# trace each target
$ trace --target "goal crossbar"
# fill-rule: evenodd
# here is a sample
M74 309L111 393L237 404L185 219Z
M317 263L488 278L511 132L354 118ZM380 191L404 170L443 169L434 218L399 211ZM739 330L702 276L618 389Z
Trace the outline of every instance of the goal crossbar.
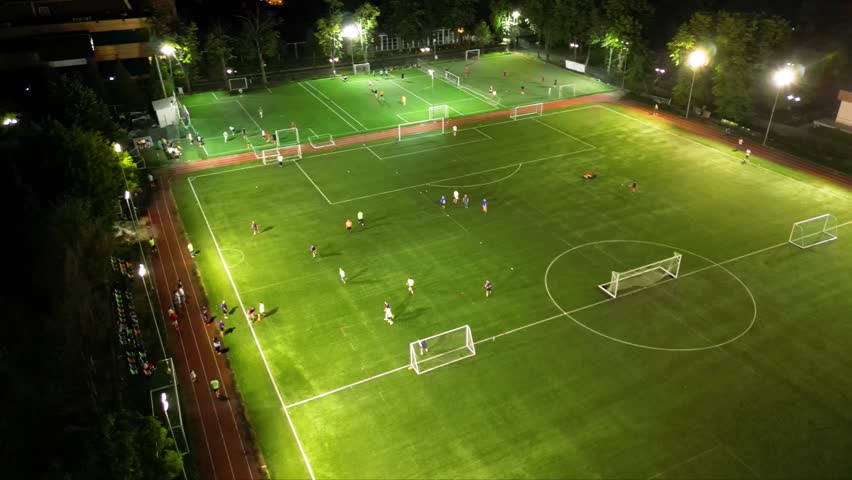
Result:
M330 134L319 134L317 135L313 135L308 138L310 145L315 149L323 148L336 145L332 135Z
M409 344L410 362L410 367L419 375L462 360L476 354L475 346L469 325L465 325L444 332L417 340Z
M448 70L445 70L444 75L445 80L459 87L461 87L461 78L457 75L454 74Z
M620 290L636 285L626 281L644 275L649 274L662 275L674 278L678 278L682 258L682 254L675 252L671 257L623 272L612 272L610 281L606 283L598 285L599 288L612 298L616 298ZM651 278L644 283L653 283L657 280Z
M430 119L400 124L397 126L398 130L398 141L402 141L402 136L432 132L440 132L441 134L445 133L445 118L438 118L436 119Z
M480 49L471 49L465 51L465 61L470 61L472 58L474 61L479 59L480 55Z
M837 238L837 221L833 214L825 214L794 223L792 227L788 242L800 248L804 249L836 240Z
M449 107L446 105L434 105L429 107L429 119L433 120L441 118L449 118Z
M353 64L353 73L354 75L363 74L370 74L371 70L370 63L361 63L357 64Z
M576 96L576 88L575 84L568 84L566 85L559 85L557 90L557 94L558 94L557 98L565 98L565 93L564 95L563 91L567 91L570 87L571 94L571 98Z
M246 77L239 77L233 78L228 79L229 91L244 90L248 88L248 81Z
M524 116L543 116L543 103L535 103L537 104L532 104L514 107L510 116L513 119L517 119Z

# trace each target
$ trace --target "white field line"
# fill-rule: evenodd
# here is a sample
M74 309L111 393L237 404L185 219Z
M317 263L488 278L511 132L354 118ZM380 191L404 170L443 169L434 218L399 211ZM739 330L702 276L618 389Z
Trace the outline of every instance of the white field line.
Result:
M348 121L344 117L316 95L310 90L301 82L296 83L299 85L320 102L333 113L343 120L349 127L358 132L358 129Z
M271 94L274 93L267 87L264 88Z
M376 157L377 159L382 160L382 157L375 153L369 146L365 145L364 144L364 148Z
M313 136L316 136L316 132L312 129L309 127L306 129L309 130Z
M595 105L592 107L603 109L630 119L655 129L659 130L686 141L696 144L714 151L715 152L735 159L740 162L741 158L724 151L715 148L711 146L667 130L633 117L601 105ZM815 189L820 192L847 201L851 199L819 187L786 175L780 172L752 162L751 164L770 172L778 175L789 180L794 181Z
M539 120L533 117L533 121L534 121L563 135L590 147L594 147L588 143L553 126Z
M451 110L456 113L460 116L464 116L462 113L454 108L448 103L447 106L449 110Z
M392 80L391 79L391 83L392 83L408 93L424 102L429 106L433 106L434 105L401 85L399 85L396 81Z
M486 134L480 130L476 127L471 128L474 130L475 130L486 137L491 140L493 140L494 139L490 136Z
M572 318L572 314L617 300L616 298L607 298L600 301L580 307L502 332L498 334L475 341L474 346L485 342L494 341L499 338L508 335L563 317ZM301 405L319 399L332 394L408 368L408 364L396 368L321 394L295 402L287 407ZM686 277L708 269L716 267L758 254L788 244L784 242L716 263L712 265L679 276L678 278ZM626 293L617 298L622 298L650 288L657 287L675 279L668 280L645 286ZM838 225L838 228L852 224L852 220Z
M509 165L502 166L462 175L423 183L372 194L362 196L334 202L331 204L335 205L374 197L435 184L442 183L449 181L472 176L493 171L515 167L521 165L530 164L552 159L577 154L593 150L596 148L589 148L540 158L532 160Z
M396 114L396 116L402 120L404 124L405 123L409 123L409 121L400 114Z
M647 478L651 480L658 478L667 473L677 468L685 465L696 460L701 457L723 446L720 443L714 446L696 454L674 465L673 465L658 473Z
M219 98L216 94L215 92L211 92L213 96L216 100L219 100Z
M236 298L252 336L271 383L299 448L302 457L311 479L315 480L315 476L312 468L294 424L284 401L283 396L276 382L271 370L252 323L244 313L246 309L231 273L208 219L195 190L192 180L187 179L197 204L207 228L229 282L235 294Z
M481 142L486 141L490 141L494 139L488 138L479 138L481 139L472 140L464 142L439 147L435 147L427 149L422 149L415 152L406 153L380 157L383 160L421 154L425 152L450 148L456 147L468 144Z
M494 184L508 179L510 178L520 171L523 165L519 164L515 170L507 176L488 182L477 184L456 185L434 184L430 184L430 186L444 188L472 188Z
M296 165L303 174L310 182L318 192L319 192L329 205L332 205L332 203L320 188L316 184L312 179L305 171L297 161L292 162Z
M329 97L308 81L306 84L320 95L330 102L331 104L335 106L352 119L356 123L361 126L363 130L370 130L366 127L355 117L335 102Z
M237 100L238 105L239 105L250 119L256 126L259 130L263 131L263 128L255 121L253 117L245 108L239 100Z

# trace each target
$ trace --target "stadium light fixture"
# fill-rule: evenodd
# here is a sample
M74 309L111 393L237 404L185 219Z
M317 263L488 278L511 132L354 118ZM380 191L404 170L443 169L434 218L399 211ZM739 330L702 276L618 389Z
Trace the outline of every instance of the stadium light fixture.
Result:
M705 51L701 49L695 49L688 57L687 62L693 70L693 73L688 101L685 118L689 117L691 103L691 99L694 85L695 76L698 69L706 65L707 65L709 59Z
M139 264L138 273L139 276L144 278L147 273L147 270L144 264Z
M356 26L354 25L348 25L343 28L340 35L346 38L352 39L358 36L358 30Z
M780 91L785 87L793 83L795 79L795 73L792 68L792 64L788 63L786 67L780 69L774 72L773 77L773 83L777 86L776 94L766 131L762 144L766 145L778 99L780 95Z
M174 46L169 44L165 44L161 46L160 51L163 55L168 56L174 56L176 52L176 50Z

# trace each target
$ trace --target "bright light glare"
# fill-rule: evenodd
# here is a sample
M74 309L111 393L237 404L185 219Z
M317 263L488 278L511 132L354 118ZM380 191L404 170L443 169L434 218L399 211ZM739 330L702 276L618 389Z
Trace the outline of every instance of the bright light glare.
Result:
M161 395L161 401L163 408L164 411L167 412L169 408L169 404L166 393L164 391Z
M112 81L116 80L115 79L115 77L113 76L109 76L109 80Z
M168 56L172 56L175 54L176 50L174 46L166 44L167 45L163 45L160 49L160 52L164 55Z
M434 76L434 71L433 69L429 69L428 72L430 76Z
M689 55L688 60L688 64L694 69L696 69L706 65L708 61L707 53L700 49L696 49Z
M512 15L513 19L518 20L516 19L520 16L520 12L516 10L512 12Z
M115 152L117 153L121 153L122 149L121 145L118 143L114 143L113 147Z
M144 264L140 264L138 270L138 274L140 277L144 277L147 273L147 270Z
M343 37L352 39L358 36L358 30L356 26L354 25L348 25L342 29L341 35L343 36Z
M125 200L129 200L131 195L129 191L125 191L124 194L124 196Z
M792 83L794 79L794 73L792 69L788 68L783 68L774 72L773 79L774 83L779 87L783 87L788 85Z

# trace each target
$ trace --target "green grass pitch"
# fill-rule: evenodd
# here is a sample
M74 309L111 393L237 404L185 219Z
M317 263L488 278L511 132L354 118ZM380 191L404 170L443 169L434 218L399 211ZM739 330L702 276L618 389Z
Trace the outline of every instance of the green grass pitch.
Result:
M428 120L430 107L446 105L450 118L558 99L558 89L551 88L554 79L561 85L576 85L577 95L600 93L610 88L606 85L538 60L528 55L513 53L487 54L476 62L454 61L433 62L429 67L436 72L432 79L425 68L396 69L386 76L378 74L348 76L346 81L339 77L301 81L265 88L253 85L241 95L224 92L211 92L181 97L181 102L190 113L192 134L201 133L205 141L204 151L183 141L185 159L190 160L205 156L219 156L250 151L249 142L256 151L274 148L260 136L263 129L271 133L288 127L295 121L305 143L313 136L331 135L335 137L362 132L392 128L404 123ZM470 68L470 75L462 81L463 89L445 80L445 70L464 76L464 67ZM225 137L231 126L238 131L246 130L247 140L240 135ZM498 90L498 97L488 96L489 85ZM563 98L571 97L575 89L563 90ZM385 100L380 100L371 90L381 90ZM522 84L528 93L520 96L519 89Z
M850 426L852 312L852 258L849 192L757 159L745 166L730 148L655 123L652 119L614 106L592 105L463 128L460 133L407 138L312 154L283 167L246 165L178 178L174 185L181 219L200 255L196 258L211 305L224 298L247 308L263 301L271 314L252 329L238 313L229 320L236 330L225 338L228 356L273 479L308 476L300 445L317 478L810 478L844 476L852 469ZM420 376L407 369L409 341L470 324L477 347L477 355ZM621 271L670 256L674 250L684 254L680 277L610 301L596 286ZM793 222L829 212L838 216L840 240L804 250L785 243ZM456 190L471 197L470 209L451 203L441 210L437 199ZM397 322L391 327L382 320L382 302L392 302ZM347 233L342 225L362 210L367 223ZM484 297L484 280L493 281L494 295ZM416 294L409 295L403 282L415 278ZM345 286L337 277L338 266L350 276ZM252 238L251 221L260 223L261 234ZM484 197L490 202L487 215L478 206ZM315 260L307 249L312 243L320 250ZM595 180L583 180L586 170L598 174ZM625 185L638 181L636 194Z

